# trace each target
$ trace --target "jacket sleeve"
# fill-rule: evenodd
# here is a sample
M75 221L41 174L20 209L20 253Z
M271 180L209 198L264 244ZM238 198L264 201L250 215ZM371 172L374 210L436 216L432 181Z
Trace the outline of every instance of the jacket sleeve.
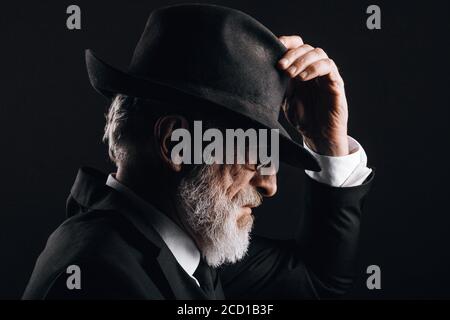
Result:
M364 202L373 180L373 172L361 186L339 188L326 185L307 177L304 202L306 212L305 216L310 217L307 230L294 240L276 240L255 236L252 239L248 254L244 259L236 264L225 267L220 270L222 283L227 299L312 299L335 298L347 292L353 282L360 228L360 219Z

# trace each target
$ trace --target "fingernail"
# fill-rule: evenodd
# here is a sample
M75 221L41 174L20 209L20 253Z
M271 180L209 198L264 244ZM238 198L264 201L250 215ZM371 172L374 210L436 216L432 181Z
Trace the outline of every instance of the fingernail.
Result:
M294 66L290 66L292 67L288 68L288 72L292 75L294 74L297 69L298 68Z
M306 71L302 71L304 72L300 73L300 77L304 79L305 78L306 78L308 74Z
M289 61L286 59L284 58L279 61L279 62L281 66L286 67L288 65Z

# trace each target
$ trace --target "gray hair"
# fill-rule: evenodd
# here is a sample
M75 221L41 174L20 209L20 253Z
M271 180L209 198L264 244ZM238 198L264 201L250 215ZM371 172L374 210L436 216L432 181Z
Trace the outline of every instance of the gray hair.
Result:
M129 96L121 94L117 94L113 99L108 111L105 115L106 121L103 138L103 140L108 146L109 157L117 166L126 162L133 160L144 141L147 141L153 131L148 129L152 124L155 119L155 112L148 112L157 108L149 108L148 105L150 102L144 99Z
M180 106L172 103L157 100L145 99L121 94L117 94L113 99L108 111L105 115L106 120L106 124L104 129L103 142L108 145L108 151L110 159L118 166L125 163L133 161L144 152L148 149L148 143L153 133L151 129L154 125L159 117L174 112L183 116L189 121L196 119L203 120L203 129L227 127L221 122L228 118L223 114L219 119L215 113L206 109L197 109L188 104Z

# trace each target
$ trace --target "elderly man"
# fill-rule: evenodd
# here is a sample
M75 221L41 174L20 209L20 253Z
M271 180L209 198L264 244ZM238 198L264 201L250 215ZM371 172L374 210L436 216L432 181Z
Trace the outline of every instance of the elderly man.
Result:
M335 297L345 293L351 285L356 254L362 204L373 176L362 147L347 135L347 105L343 81L335 64L323 50L303 43L299 36L276 37L260 23L240 11L213 5L187 4L158 9L151 14L127 72L120 71L103 62L90 51L86 53L88 71L92 85L104 95L113 99L108 112L104 138L118 171L107 176L91 168L83 168L79 172L67 202L68 219L52 234L38 260L24 295L26 299L193 299L254 298L318 298ZM303 241L277 241L250 235L253 224L252 208L259 206L264 198L276 195L276 168L270 163L250 161L249 153L253 146L245 145L245 162L188 164L173 157L174 134L179 128L192 133L194 121L202 121L204 128L216 128L221 132L231 128L276 129L279 134L279 154L281 161L306 170L305 206L312 216L311 228ZM304 145L297 144L286 130L303 135ZM261 146L276 152L278 139Z

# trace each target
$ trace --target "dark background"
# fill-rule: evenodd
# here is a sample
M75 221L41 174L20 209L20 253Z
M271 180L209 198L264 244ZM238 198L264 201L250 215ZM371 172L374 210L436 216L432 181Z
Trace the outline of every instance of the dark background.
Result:
M307 43L324 48L337 63L345 80L350 110L349 133L362 144L368 155L370 165L377 168L377 175L362 222L361 254L358 267L359 277L348 298L450 298L450 216L447 208L449 169L447 164L449 107L448 102L449 4L439 1L406 2L328 1L240 1L213 1L239 9L255 17L277 34L300 34ZM91 48L113 65L125 69L151 10L162 5L177 3L182 1L35 1L2 3L0 26L0 151L0 298L15 299L20 297L31 273L35 261L49 235L64 219L65 200L80 165L90 165L107 172L113 170L101 140L107 102L90 87L84 63L84 49ZM264 234L286 238L292 236L301 213L299 199L302 189L303 172L283 166L279 173L279 195L265 203L257 212L257 231ZM365 287L366 267L372 264L380 265L382 274L382 290L370 291ZM66 28L66 8L71 4L80 5L82 12L82 30L71 31ZM366 7L371 4L379 4L382 12L382 29L371 31L366 28Z

